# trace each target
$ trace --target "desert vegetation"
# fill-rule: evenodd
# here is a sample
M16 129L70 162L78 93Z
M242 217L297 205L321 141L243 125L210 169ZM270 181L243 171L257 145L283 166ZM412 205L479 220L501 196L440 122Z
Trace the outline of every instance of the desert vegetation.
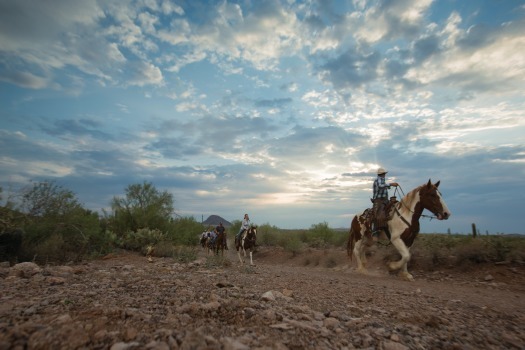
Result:
M144 253L152 250L156 256L173 257L181 261L192 261L197 255L199 235L204 227L192 217L180 217L175 214L173 204L174 196L166 191L159 191L152 183L146 182L130 185L124 189L124 197L114 196L109 204L112 210L99 213L84 208L72 191L51 181L35 183L15 193L1 193L0 220L2 239L0 246L0 260L7 260L15 248L17 261L33 261L41 264L73 262L105 255L119 249ZM452 265L492 263L523 263L525 256L525 240L522 236L488 235L469 236L449 234L420 234L412 250L413 256L411 264L426 270ZM258 225L258 246L277 247L295 257L311 249L344 249L348 235L348 231L330 228L326 222L312 225L309 229L291 230L281 229L268 223ZM8 234L15 231L22 232L20 244L9 245ZM398 253L384 241L380 247L386 259ZM238 220L233 222L228 232L237 232L241 224ZM319 264L305 256L304 265ZM324 264L328 266L336 263L328 260Z

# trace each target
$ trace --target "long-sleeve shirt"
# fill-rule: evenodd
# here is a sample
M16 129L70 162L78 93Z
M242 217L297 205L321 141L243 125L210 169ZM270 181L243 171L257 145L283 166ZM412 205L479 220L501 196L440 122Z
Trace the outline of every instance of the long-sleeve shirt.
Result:
M379 176L378 175L373 184L373 199L388 199L388 189L391 187L390 184L387 184L384 177Z
M249 219L243 219L242 223L241 228L247 230L249 227L250 223Z

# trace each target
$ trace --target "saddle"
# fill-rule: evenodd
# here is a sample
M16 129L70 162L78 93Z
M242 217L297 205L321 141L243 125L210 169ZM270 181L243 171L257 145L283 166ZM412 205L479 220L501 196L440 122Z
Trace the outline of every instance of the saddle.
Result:
M392 196L386 205L379 207L377 213L374 212L373 208L368 209L367 216L370 216L370 222L375 225L375 230L385 229L387 226L387 222L392 219L394 211L392 210L394 206L398 201L396 197Z

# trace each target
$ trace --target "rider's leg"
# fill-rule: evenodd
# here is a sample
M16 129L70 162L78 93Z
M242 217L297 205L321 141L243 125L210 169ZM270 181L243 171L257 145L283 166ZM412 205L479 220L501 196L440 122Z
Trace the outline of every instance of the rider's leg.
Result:
M384 213L385 205L385 200L383 199L379 199L374 200L373 210L374 212L374 218L372 226L372 236L374 241L377 241L380 235L382 230L385 223L385 211Z
M242 227L241 227L239 231L236 236L236 241L240 239L242 232L244 231Z

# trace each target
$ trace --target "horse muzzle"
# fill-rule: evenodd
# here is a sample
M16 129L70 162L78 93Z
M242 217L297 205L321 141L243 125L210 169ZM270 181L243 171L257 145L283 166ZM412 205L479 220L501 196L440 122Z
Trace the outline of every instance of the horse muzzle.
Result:
M442 213L438 213L437 215L437 219L440 220L446 220L450 217L450 213L446 212Z

